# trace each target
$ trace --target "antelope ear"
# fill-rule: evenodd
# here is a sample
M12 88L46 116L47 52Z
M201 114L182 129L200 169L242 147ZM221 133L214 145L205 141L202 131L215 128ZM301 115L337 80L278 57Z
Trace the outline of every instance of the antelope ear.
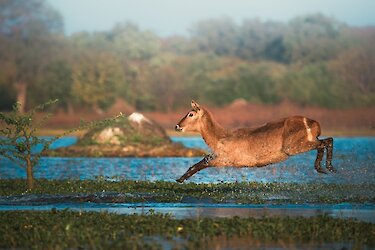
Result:
M194 111L199 111L200 109L200 107L198 103L196 103L193 99L191 102L191 107L192 107Z

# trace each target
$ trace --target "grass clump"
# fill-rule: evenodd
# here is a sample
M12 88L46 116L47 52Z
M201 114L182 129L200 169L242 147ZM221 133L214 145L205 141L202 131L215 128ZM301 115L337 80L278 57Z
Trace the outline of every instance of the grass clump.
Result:
M107 192L112 193L122 193L131 194L128 196L124 196L122 202L184 202L192 199L201 199L207 202L226 203L262 204L267 203L293 203L297 204L312 203L320 203L333 204L346 202L357 203L375 203L375 184L335 184L313 183L306 184L292 183L264 183L250 182L234 183L202 184L190 183L180 184L172 182L156 181L157 182L125 180L113 181L108 181L103 178L99 178L96 180L52 180L38 179L34 190L26 193L35 194L91 194ZM0 196L19 195L24 194L26 190L24 180L0 180Z
M108 213L60 211L54 210L46 212L33 212L29 211L21 212L0 212L0 248L58 249L75 248L106 249L111 247L126 249L160 249L167 245L175 249L185 248L192 249L206 249L212 247L213 242L223 236L228 240L234 240L244 238L253 238L258 244L270 242L286 242L290 244L344 243L350 246L360 248L364 246L375 246L375 224L360 222L353 220L336 219L325 216L309 218L296 217L292 218L288 217L280 218L275 217L258 219L233 217L234 218L203 218L178 220L166 215L159 214L137 215L121 215Z

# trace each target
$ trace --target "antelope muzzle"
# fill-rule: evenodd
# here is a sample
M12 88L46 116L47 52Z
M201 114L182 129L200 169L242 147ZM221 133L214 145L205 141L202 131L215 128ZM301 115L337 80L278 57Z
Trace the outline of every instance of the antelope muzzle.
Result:
M182 130L182 129L178 123L175 127L175 131L181 132Z

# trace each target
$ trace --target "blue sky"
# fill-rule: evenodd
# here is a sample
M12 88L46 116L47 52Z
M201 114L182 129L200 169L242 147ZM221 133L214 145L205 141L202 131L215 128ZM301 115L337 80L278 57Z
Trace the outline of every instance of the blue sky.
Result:
M294 17L306 14L317 13L319 12L344 22L352 26L364 26L375 25L375 0L277 0L156 0L47 0L48 3L61 13L64 19L66 33L69 35L75 32L82 31L99 31L108 30L113 27L116 23L127 21L131 21L139 25L143 29L148 29L160 35L164 36L176 34L182 35L186 35L190 26L195 22L203 19L221 17L229 17L240 23L243 19L257 18L263 21L271 20L278 21L287 21Z

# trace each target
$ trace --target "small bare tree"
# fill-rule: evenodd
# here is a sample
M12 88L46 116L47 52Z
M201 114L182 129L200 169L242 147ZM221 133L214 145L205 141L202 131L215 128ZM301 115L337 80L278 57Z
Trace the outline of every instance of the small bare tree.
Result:
M36 136L37 130L51 117L51 113L47 113L40 121L34 121L34 117L36 112L45 110L49 106L59 101L57 100L52 100L38 106L26 113L21 113L21 104L17 103L13 105L13 109L11 113L7 114L0 112L0 155L4 156L17 164L17 165L26 169L27 177L27 186L30 191L34 188L33 168L37 165L44 151L48 150L50 145L55 141L62 137L77 131L98 126L104 126L113 122L118 118L124 116L120 113L117 117L96 122L83 122L76 128L71 129L59 135L48 138L43 138ZM41 145L41 150L36 151L35 148L37 145Z

